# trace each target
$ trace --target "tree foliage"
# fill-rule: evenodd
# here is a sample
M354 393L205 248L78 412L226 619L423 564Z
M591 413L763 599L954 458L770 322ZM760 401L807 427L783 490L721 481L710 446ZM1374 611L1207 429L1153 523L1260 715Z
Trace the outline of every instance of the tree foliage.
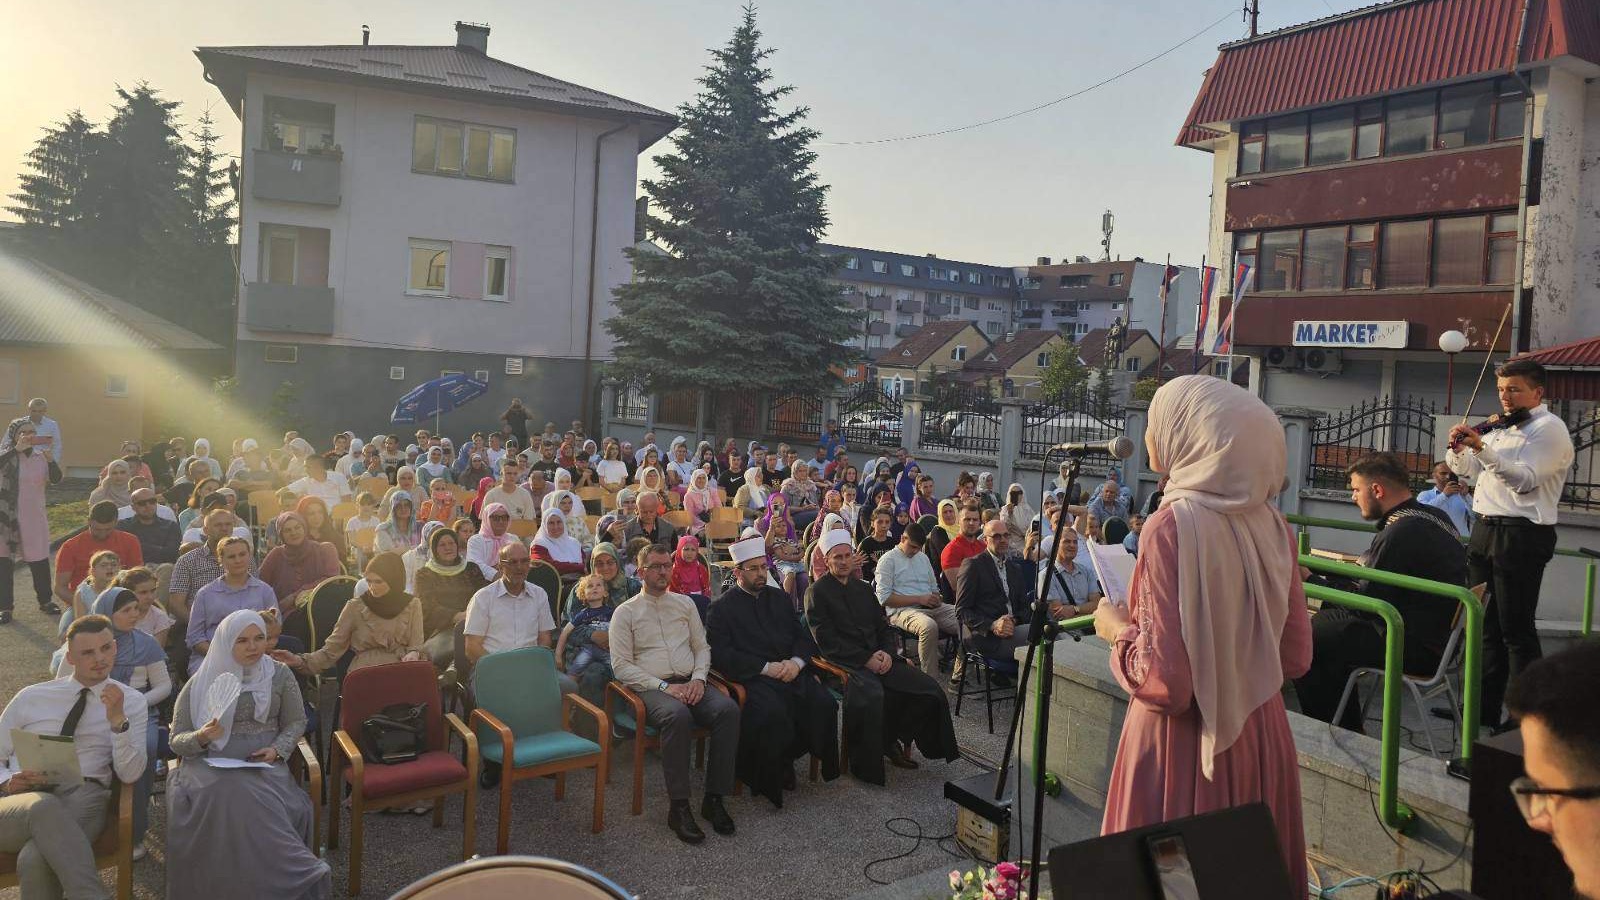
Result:
M816 390L834 381L829 368L851 362L856 354L841 342L859 331L859 314L849 309L830 280L837 261L817 248L827 221L826 189L813 170L815 131L803 125L808 109L778 110L793 86L771 86L771 71L763 64L774 51L761 46L753 8L745 7L743 20L726 46L713 52L696 98L678 109L682 124L671 140L674 152L654 157L662 175L643 184L651 203L644 230L670 252L627 249L638 277L616 290L618 313L606 323L617 344L611 374L657 390L698 389L715 393L743 391L758 386L777 391Z
M1083 364L1076 345L1067 344L1051 354L1049 365L1041 378L1041 386L1044 396L1050 398L1058 398L1080 391L1088 381L1090 370Z

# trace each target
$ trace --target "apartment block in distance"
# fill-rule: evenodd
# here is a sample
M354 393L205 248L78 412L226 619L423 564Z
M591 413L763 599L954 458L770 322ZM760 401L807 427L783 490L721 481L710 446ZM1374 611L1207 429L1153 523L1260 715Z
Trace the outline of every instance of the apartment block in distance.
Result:
M563 421L582 416L611 344L602 324L613 313L612 289L632 277L622 249L633 244L637 155L673 130L677 120L662 111L489 57L489 27L457 22L455 44L202 47L195 54L243 126L236 369L244 402L263 409L284 381L298 385L306 427L320 434L349 427L363 433L386 429L388 409L411 387L452 371L487 380L490 393L463 412L457 428L491 423L512 397L525 397L537 418Z
M1057 330L1077 341L1096 329L1108 329L1119 318L1127 328L1143 329L1153 336L1162 333L1162 311L1161 288L1164 266L1141 259L1093 262L1082 259L1076 262L1052 264L1050 257L1039 257L1035 265L1017 270L1020 298L1018 315L1019 327ZM1168 341L1194 330L1199 296L1198 269L1191 266L1174 266L1175 276L1168 289L1165 335Z
M842 257L834 279L855 308L867 312L862 334L852 336L847 342L873 360L928 323L944 321L970 322L992 342L1014 328L1015 278L1011 267L958 262L928 254L923 256L825 244L820 251Z

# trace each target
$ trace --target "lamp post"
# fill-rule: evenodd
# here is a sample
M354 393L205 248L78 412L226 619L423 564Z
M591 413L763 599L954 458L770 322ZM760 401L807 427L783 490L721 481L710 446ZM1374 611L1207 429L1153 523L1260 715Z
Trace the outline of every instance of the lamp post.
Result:
M1469 344L1468 338L1459 330L1449 330L1442 333L1438 339L1438 347L1447 355L1447 382L1446 415L1452 415L1453 387L1453 365L1455 356L1467 348Z

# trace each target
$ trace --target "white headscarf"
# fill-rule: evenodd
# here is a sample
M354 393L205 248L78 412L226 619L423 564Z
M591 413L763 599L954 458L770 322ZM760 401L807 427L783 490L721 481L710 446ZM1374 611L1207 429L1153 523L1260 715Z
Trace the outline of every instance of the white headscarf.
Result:
M1190 662L1194 698L1201 717L1201 772L1210 780L1215 756L1232 746L1250 715L1280 689L1284 676L1279 647L1288 615L1306 613L1290 609L1292 581L1297 577L1295 549L1288 525L1271 501L1281 489L1286 470L1286 446L1282 427L1272 410L1247 391L1218 378L1182 376L1162 386L1151 401L1148 424L1151 469L1170 476L1163 503L1175 518L1177 557L1175 561L1181 631ZM1138 567L1151 565L1151 554L1141 554Z
M1034 509L1026 503L1025 490L1020 483L1012 483L1002 501L1002 505L1000 514L1004 520L1009 532L1025 536L1036 513ZM1013 493L1021 493L1020 503L1013 506L1010 499Z
M206 459L210 458L210 444L207 438L197 438L193 444L193 458L197 458Z
M571 491L574 485L574 481L571 472L563 468L556 468L551 482L555 489L562 491Z
M764 467L753 467L745 470L744 479L749 498L747 505L749 509L764 510L767 503L768 492L765 486L763 471Z
M238 610L225 617L217 628L208 651L188 685L191 719L197 729L209 722L206 700L210 688L217 677L226 672L235 675L241 682L241 694L252 694L254 701L253 719L264 724L270 710L273 679L279 664L266 654L248 671L233 657L233 646L239 635L252 625L267 633L267 628L260 614L253 610ZM221 751L229 742L237 704L236 700L216 716L223 735L209 744L208 749Z
M584 561L581 543L567 531L567 518L557 509L546 509L541 516L541 525L533 540L533 546L545 548L551 560L563 563L580 563ZM551 536L548 532L547 525L553 519L560 519L563 525L563 533L559 538Z
M689 478L686 496L694 493L707 508L718 505L715 492L710 486L708 473L703 469L696 468L692 471Z

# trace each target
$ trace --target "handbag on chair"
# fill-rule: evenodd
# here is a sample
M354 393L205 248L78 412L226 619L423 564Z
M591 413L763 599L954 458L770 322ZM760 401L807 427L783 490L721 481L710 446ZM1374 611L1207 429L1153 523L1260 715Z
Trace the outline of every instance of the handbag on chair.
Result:
M413 761L427 749L427 703L412 704L398 703L383 707L378 714L369 717L361 723L360 749L364 758L371 763L389 765Z

